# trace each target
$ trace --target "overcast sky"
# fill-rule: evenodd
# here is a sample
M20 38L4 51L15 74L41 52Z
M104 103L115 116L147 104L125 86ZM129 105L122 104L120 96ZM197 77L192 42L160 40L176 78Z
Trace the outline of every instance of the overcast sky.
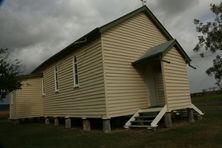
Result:
M5 0L0 7L0 48L8 48L11 50L12 56L21 60L24 67L24 71L29 72L48 58L91 30L140 7L141 3L140 0L91 0ZM202 91L203 89L214 86L214 79L208 77L205 73L206 68L213 64L211 64L212 56L208 56L204 59L199 58L198 55L193 53L192 50L197 42L197 36L193 22L193 18L198 18L204 21L211 20L213 16L209 9L209 4L213 2L217 4L221 0L148 0L147 5L172 35L172 36L178 40L188 54L192 59L192 65L198 68L197 70L189 69L189 77L191 89L192 92Z

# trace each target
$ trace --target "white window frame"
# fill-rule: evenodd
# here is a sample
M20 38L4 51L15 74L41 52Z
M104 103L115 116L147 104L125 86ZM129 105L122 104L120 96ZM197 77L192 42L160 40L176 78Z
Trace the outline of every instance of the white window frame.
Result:
M73 86L74 88L79 87L79 81L78 68L78 63L77 56L73 56Z
M14 96L13 95L14 91L12 92L10 92L9 96L10 94L10 104L13 105L14 103Z
M45 96L44 85L44 78L42 78L42 95Z
M55 92L59 92L58 83L58 66L54 66L54 84Z

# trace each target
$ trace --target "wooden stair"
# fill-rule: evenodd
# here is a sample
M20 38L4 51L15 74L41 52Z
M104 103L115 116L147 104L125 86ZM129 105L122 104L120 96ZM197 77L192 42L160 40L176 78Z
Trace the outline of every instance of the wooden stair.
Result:
M159 106L147 108L148 109L139 109L126 123L124 127L127 128L143 128L152 129L157 127L159 122L163 117L167 111L167 105L163 106L165 107L159 107ZM178 118L188 117L188 114L187 109L181 109L172 112L172 118L175 118L180 117ZM189 108L194 110L195 112L193 113L195 118L201 118L204 114L203 112L198 109L195 105L191 104L191 105Z
M125 125L124 127L127 128L144 128L151 129L157 127L158 122L159 122L165 113L166 111L166 105L163 107L151 107L147 109L138 110Z

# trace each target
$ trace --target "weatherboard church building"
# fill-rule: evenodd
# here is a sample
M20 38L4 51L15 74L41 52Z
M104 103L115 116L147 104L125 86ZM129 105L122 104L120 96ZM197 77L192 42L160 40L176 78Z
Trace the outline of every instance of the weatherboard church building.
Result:
M10 119L17 120L27 118L44 117L47 125L51 122L58 126L60 122L61 118L65 119L65 128L72 128L72 119L78 118L82 120L84 130L90 130L90 121L94 119L101 119L104 132L111 132L111 122L112 118L129 117L124 127L129 128L137 127L156 128L161 119L165 119L165 123L167 127L172 127L172 112L185 109L188 113L191 122L193 119L193 110L203 116L203 114L191 101L187 72L187 65L190 65L191 60L178 42L173 38L159 21L147 7L144 6L119 18L103 26L96 28L48 59L31 72L29 75L21 76L20 78L22 85L21 89L12 92L10 106Z

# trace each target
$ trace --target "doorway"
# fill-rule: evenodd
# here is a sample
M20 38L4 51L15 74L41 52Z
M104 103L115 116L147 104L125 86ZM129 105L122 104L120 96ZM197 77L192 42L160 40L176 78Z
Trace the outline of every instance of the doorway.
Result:
M148 97L150 106L163 106L165 103L164 91L163 84L162 74L160 62L156 62L154 63L150 63L145 66L145 80L148 90Z

